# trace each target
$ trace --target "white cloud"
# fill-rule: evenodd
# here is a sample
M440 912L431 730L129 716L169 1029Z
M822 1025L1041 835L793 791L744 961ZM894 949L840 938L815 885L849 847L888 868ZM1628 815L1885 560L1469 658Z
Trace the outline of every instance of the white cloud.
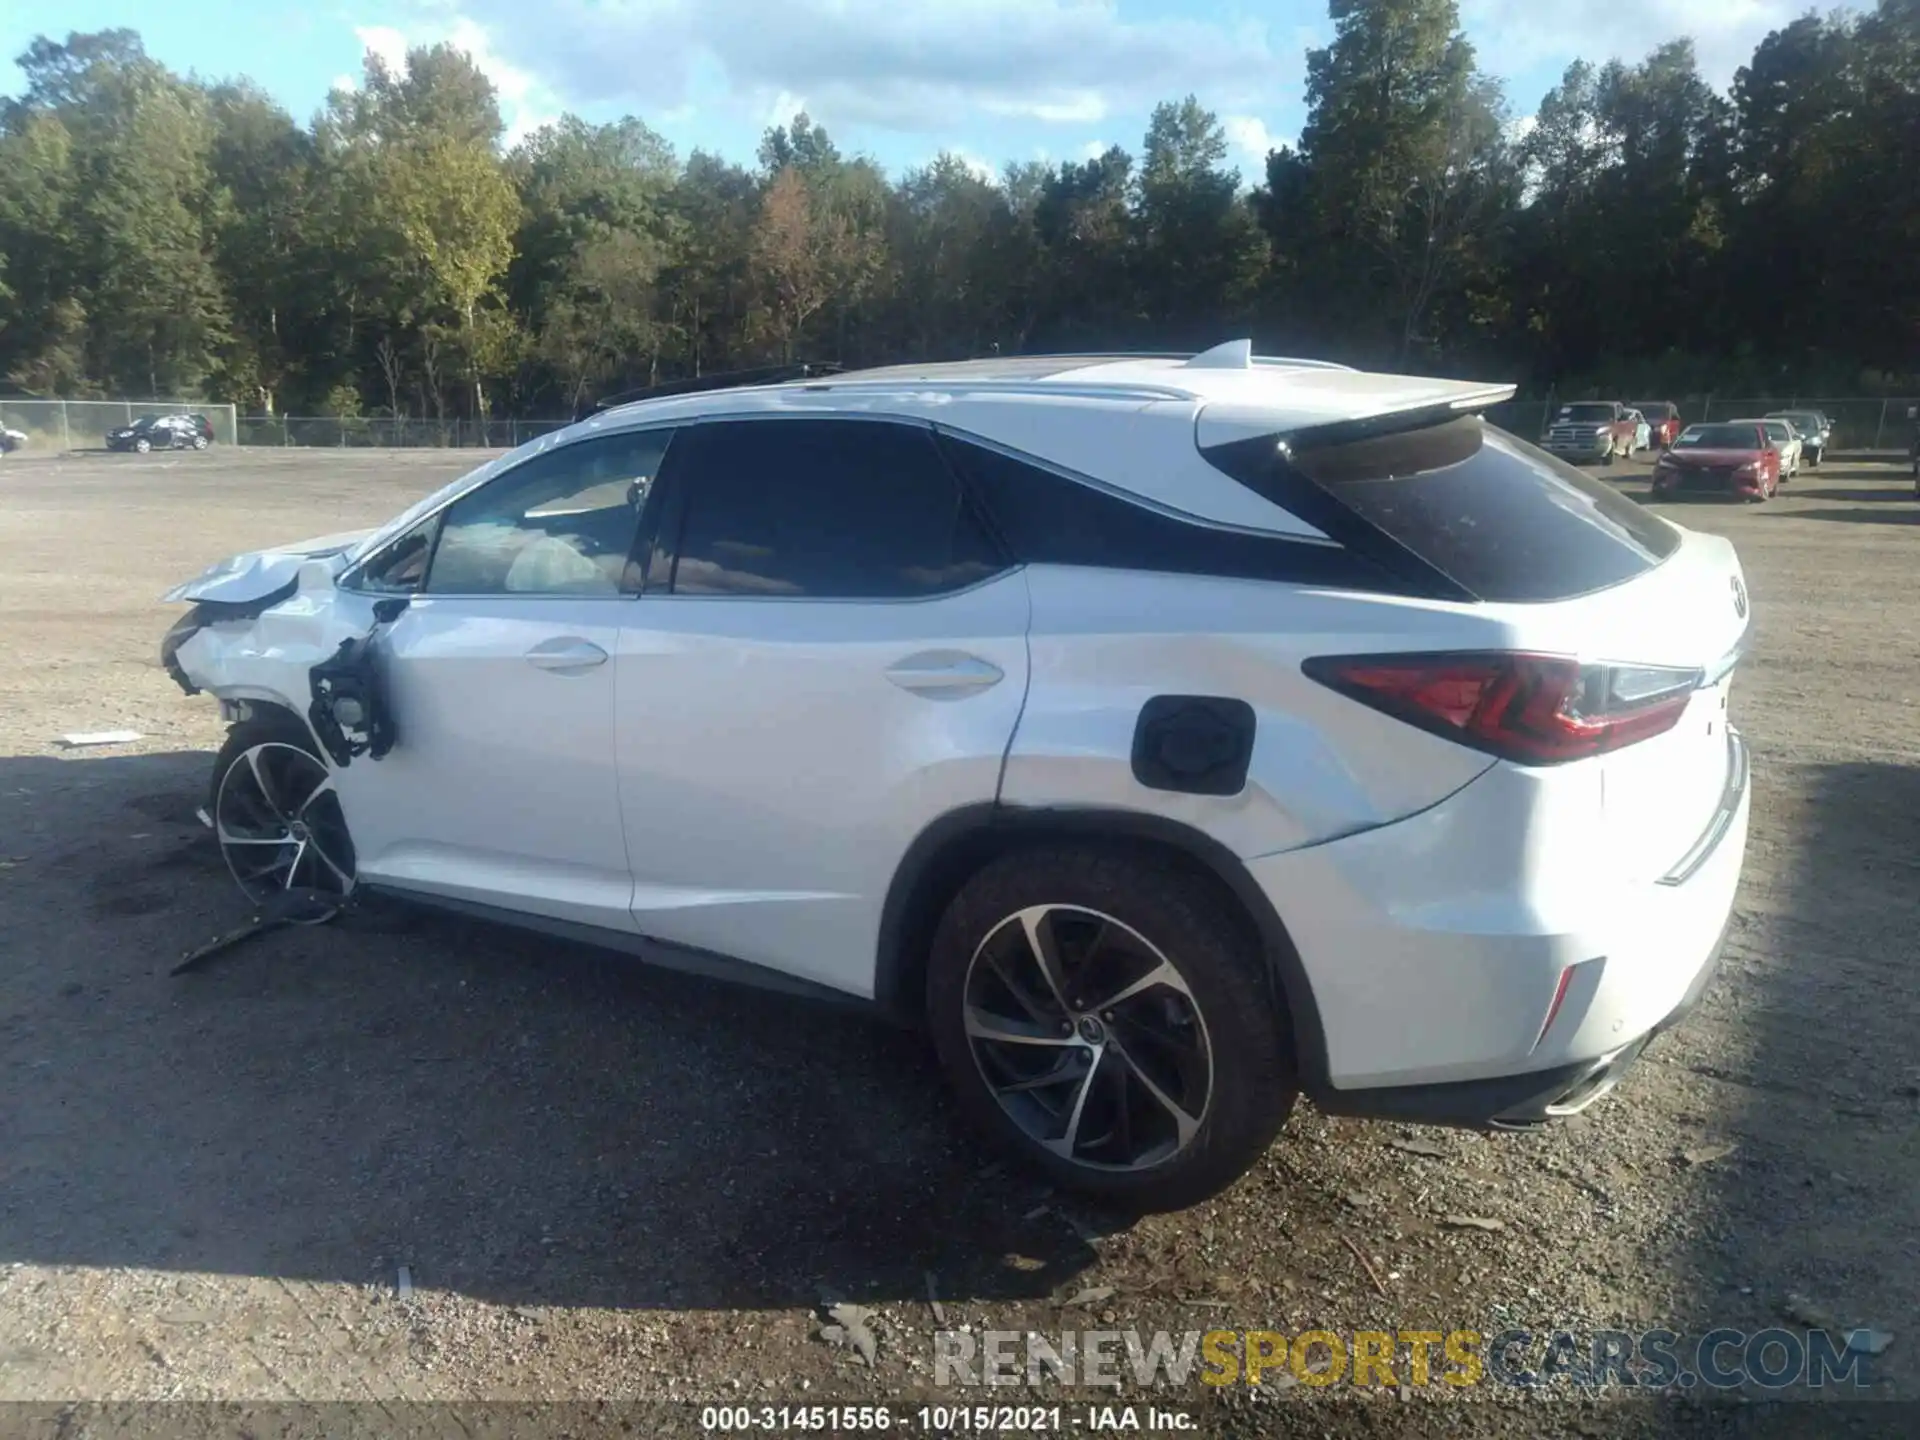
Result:
M444 41L465 52L495 88L505 128L504 144L511 146L533 131L560 118L564 107L555 95L530 72L504 60L497 51L487 30L470 18L455 15L449 23L411 25L405 29L384 25L359 26L353 31L364 49L376 55L392 71L404 70L407 49Z
M1051 125L1084 124L1115 114L1142 113L1159 100L1193 91L1211 105L1247 109L1299 74L1298 52L1276 58L1262 24L1176 18L1124 18L1117 0L642 0L551 0L529 26L524 0L400 0L441 31L465 21L487 37L512 37L513 66L573 106L624 106L654 112L685 102L694 70L717 76L739 115L764 117L783 96L805 95L817 119L911 133L940 133L983 113Z
M785 125L806 109L805 97L781 88L766 105L760 118L763 125L770 127Z
M948 152L956 159L960 161L974 177L988 184L998 183L999 171L993 164L970 152L956 150Z
M1223 118L1222 126L1227 138L1231 158L1253 183L1264 183L1268 153L1290 142L1272 132L1261 117L1247 115L1230 115Z
M354 33L363 50L375 54L391 72L404 69L408 38L399 30L390 26L374 25L356 27Z
M1091 140L1083 143L1080 152L1083 158L1087 160L1094 160L1099 158L1112 148L1109 142L1102 140Z
M1509 77L1541 65L1581 58L1597 63L1616 58L1637 62L1659 45L1681 37L1692 37L1703 79L1723 89L1739 67L1749 62L1755 45L1770 31L1785 26L1810 8L1807 0L1656 0L1560 0L1551 6L1535 0L1461 0L1462 21L1468 36L1476 41L1481 64Z

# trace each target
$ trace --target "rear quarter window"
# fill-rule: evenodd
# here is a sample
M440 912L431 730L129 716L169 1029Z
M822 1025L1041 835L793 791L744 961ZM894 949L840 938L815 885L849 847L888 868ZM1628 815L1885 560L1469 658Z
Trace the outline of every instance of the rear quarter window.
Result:
M1263 448L1270 459L1256 461L1247 441L1206 453L1213 463L1285 507L1320 512L1304 516L1343 543L1379 554L1397 552L1445 577L1469 597L1498 602L1548 601L1575 597L1628 581L1655 567L1678 547L1682 533L1617 490L1474 416L1397 432L1321 445L1302 435L1300 444L1283 449L1277 436Z

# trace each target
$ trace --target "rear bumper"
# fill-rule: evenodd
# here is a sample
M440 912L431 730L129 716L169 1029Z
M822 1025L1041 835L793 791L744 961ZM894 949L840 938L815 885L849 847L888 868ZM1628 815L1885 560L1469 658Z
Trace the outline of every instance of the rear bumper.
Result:
M1301 961L1325 1041L1326 1071L1308 1082L1315 1103L1330 1113L1485 1127L1524 1125L1576 1111L1606 1092L1651 1038L1696 1004L1718 960L1742 867L1750 809L1750 774L1744 744L1729 731L1727 779L1714 812L1694 835L1678 836L1664 875L1609 875L1603 851L1582 848L1599 804L1601 777L1498 766L1431 810L1378 830L1249 863L1249 870L1284 919Z
M1483 1080L1328 1092L1315 1097L1317 1107L1330 1114L1487 1130L1527 1129L1578 1113L1608 1093L1657 1036L1681 1022L1698 1004L1718 969L1731 916L1680 1002L1651 1029L1613 1053L1591 1060Z

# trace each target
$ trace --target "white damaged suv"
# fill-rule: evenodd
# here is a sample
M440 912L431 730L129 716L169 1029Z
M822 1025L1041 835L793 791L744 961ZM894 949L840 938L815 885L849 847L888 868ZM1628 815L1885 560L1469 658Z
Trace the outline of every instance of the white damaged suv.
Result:
M1192 357L1026 357L897 368L654 399L611 410L493 460L374 532L232 558L169 595L194 607L165 638L162 661L186 690L217 696L233 731L215 766L209 810L234 877L253 900L321 918L359 886L618 947L665 964L865 1001L924 1023L963 1111L1063 1184L1138 1207L1179 1207L1218 1191L1258 1159L1301 1094L1334 1113L1482 1127L1526 1126L1581 1109L1701 993L1717 956L1746 848L1749 769L1726 700L1748 630L1747 590L1729 543L1680 528L1479 418L1511 389L1260 357L1243 341Z

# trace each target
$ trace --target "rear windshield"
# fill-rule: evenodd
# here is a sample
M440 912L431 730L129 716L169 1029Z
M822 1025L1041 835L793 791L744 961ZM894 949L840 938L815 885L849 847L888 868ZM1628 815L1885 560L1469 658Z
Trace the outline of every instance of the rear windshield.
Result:
M1637 410L1650 419L1670 419L1674 412L1674 406L1669 402L1637 402L1630 407Z
M1276 464L1338 503L1337 507L1479 599L1511 602L1567 599L1628 581L1653 568L1680 545L1681 532L1610 486L1473 416L1395 434L1292 449ZM1209 460L1279 503L1294 508L1284 474L1263 483L1242 445L1207 452ZM1316 515L1307 517L1347 544L1363 538L1337 534Z
M1760 448L1758 428L1750 425L1720 424L1694 426L1685 431L1675 442L1677 448L1735 449L1740 450Z
M1592 404L1576 404L1562 407L1557 418L1562 421L1603 423L1612 421L1616 416L1611 404L1601 403Z

